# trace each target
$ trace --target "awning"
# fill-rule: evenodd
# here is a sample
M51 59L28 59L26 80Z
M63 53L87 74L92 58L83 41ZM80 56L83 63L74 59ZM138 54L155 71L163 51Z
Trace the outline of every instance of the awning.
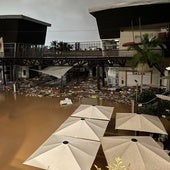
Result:
M41 70L31 69L31 70L35 71L49 75L59 78L59 79L66 74L66 72L72 68L71 66L48 66L50 67L46 67L46 68Z

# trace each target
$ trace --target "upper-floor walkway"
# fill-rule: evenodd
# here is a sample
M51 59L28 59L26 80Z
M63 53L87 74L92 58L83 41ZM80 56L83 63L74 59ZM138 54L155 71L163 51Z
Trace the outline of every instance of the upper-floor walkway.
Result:
M94 66L100 65L101 66L122 66L120 67L130 66L130 60L135 53L135 51L126 49L124 50L119 49L119 45L114 43L110 44L103 44L99 41L95 42L77 43L60 43L49 46L38 45L18 44L13 43L9 44L4 44L4 48L5 50L3 58L0 58L0 63L3 63L5 65L14 65L31 66L35 66L39 65L44 66L61 66L66 65L73 66L78 65L76 66L81 66L85 65ZM157 50L161 53L163 53L163 50ZM168 59L165 63L169 63ZM163 69L165 68L160 68Z

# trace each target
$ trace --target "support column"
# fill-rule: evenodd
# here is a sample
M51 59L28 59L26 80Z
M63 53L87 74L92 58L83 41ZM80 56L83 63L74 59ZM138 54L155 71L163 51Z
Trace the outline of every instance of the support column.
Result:
M98 63L97 66L97 89L100 90L101 89L100 84L100 67Z
M103 63L102 70L102 86L105 87L105 68Z
M5 71L4 59L2 59L2 69L3 81L4 86L6 86L6 82Z

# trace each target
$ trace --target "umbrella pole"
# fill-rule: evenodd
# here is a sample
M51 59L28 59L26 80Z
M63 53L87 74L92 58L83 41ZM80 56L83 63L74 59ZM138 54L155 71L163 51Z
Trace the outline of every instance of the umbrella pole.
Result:
M139 136L139 131L135 131L135 136Z
M131 106L131 112L134 113L135 108L135 104L134 100L131 100L131 104L132 108Z

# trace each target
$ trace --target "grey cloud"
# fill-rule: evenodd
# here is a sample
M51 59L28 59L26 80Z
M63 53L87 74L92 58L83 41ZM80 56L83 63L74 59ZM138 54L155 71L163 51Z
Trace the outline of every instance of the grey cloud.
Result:
M110 3L120 2L120 0L47 0L5 0L1 2L0 9L0 15L6 14L22 14L46 22L53 24L48 30L46 44L53 40L74 41L99 40L98 30L95 18L89 14L88 9L92 7L99 6Z

